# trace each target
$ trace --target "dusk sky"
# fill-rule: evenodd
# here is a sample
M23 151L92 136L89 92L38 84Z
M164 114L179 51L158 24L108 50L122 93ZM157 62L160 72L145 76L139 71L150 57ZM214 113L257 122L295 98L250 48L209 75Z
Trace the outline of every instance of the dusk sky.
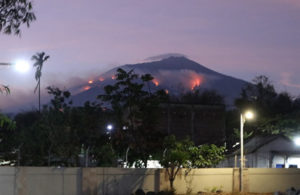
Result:
M13 62L18 59L30 60L31 56L37 52L45 51L51 57L44 65L42 76L42 88L51 85L70 87L80 81L87 80L108 70L119 65L141 62L149 57L167 53L179 53L215 71L248 81L252 80L255 76L263 74L269 76L278 91L287 91L296 96L300 94L300 0L294 0L105 0L39 0L33 1L37 20L31 24L30 28L22 27L22 37L0 34L0 62ZM18 73L12 69L0 67L0 83L9 85L11 89L11 96L0 95L0 110L11 104L18 104L20 98L24 101L31 100L36 82L34 78L34 69L25 74Z

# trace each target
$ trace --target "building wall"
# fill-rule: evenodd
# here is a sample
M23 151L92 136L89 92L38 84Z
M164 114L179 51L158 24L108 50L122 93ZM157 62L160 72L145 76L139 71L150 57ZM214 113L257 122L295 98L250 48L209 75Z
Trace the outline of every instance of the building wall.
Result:
M253 141L249 143L245 144L245 156L246 160L245 163L245 167L258 168L276 168L276 165L280 164L284 164L285 168L289 168L290 165L295 165L300 169L300 147L296 145L291 141L282 137L278 137L280 138L275 139L269 143L265 143L260 148L259 144L263 144L261 143ZM236 151L237 157L232 155L227 157L224 161L220 163L219 167L235 167L235 157L236 159L236 167L240 167L240 160L239 151ZM250 150L253 153L249 153L248 150L250 147L252 150ZM256 147L259 147L257 150L252 149Z
M247 185L245 189L250 192L270 192L279 191L279 190L283 192L287 189L293 187L294 187L299 190L300 186L300 169L278 169L254 168L250 169L250 168L246 170L247 178Z
M138 189L142 189L146 192L151 191L157 191L169 189L169 184L168 175L165 169L132 169L110 168L62 168L40 167L0 167L0 194L11 195L83 195L129 195ZM225 168L210 168L208 169L181 169L178 174L175 180L174 185L178 194L183 194L188 192L195 193L202 191L210 191L214 189L219 189L226 192L239 191L239 169ZM250 192L267 192L284 191L291 187L300 188L300 169L262 169L250 168L244 170L244 190Z
M188 136L197 144L212 143L223 143L225 138L225 110L224 106L210 106L200 105L178 104L166 104L161 107L161 114L159 117L159 123L158 128L163 132L170 134L174 134L178 139L182 139Z

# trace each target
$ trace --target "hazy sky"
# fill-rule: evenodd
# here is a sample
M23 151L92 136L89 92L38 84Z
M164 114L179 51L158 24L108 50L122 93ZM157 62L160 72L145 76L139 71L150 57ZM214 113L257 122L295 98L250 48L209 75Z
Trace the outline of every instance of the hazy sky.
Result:
M21 58L29 60L31 56L37 52L44 51L51 56L45 64L42 77L42 87L60 84L67 87L77 82L78 78L86 79L118 65L141 62L148 57L166 53L181 53L203 65L219 72L249 81L256 76L262 74L269 76L279 91L288 91L295 95L300 95L300 0L294 0L62 0L34 0L34 8L37 18L30 28L23 27L22 37L0 34L0 62L11 62ZM0 67L0 82L10 86L12 93L9 97L0 96L0 108L17 103L18 97L24 100L32 98L35 82L33 68L28 74L19 74L12 69Z

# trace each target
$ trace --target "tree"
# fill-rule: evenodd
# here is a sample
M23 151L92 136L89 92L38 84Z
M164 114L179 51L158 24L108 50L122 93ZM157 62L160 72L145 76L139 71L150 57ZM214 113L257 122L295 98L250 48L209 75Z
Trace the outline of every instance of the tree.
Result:
M226 127L227 143L229 146L234 144L239 138L239 134L238 132L240 123L239 118L241 113L248 109L254 110L256 116L254 120L246 125L244 129L245 135L251 137L251 136L262 135L282 134L289 135L300 130L300 121L298 120L300 108L297 99L293 100L293 98L286 92L277 93L273 85L267 76L262 75L254 78L253 83L248 85L242 89L241 96L240 98L236 99L235 104L238 109L236 110L231 110L227 112L226 123Z
M33 55L31 59L34 61L33 67L36 67L35 78L37 80L37 84L34 90L34 93L38 90L39 109L39 113L40 111L40 90L41 82L42 70L44 62L49 59L50 56L44 54L46 53L42 52L40 53L36 53L36 55Z
M14 138L16 126L16 122L12 120L6 116L2 114L0 114L0 138L1 142L0 147L0 156L1 154L0 160L12 159L11 158L11 153L13 146L14 142Z
M262 116L269 116L273 114L274 108L273 106L277 96L277 94L269 78L263 75L262 75L255 77L253 80L253 84L250 84L243 88L241 93L241 97L237 99L236 99L235 103L237 107L241 110L244 110L250 107Z
M170 186L171 190L175 190L173 184L176 177L178 173L181 168L200 168L215 167L220 161L224 159L225 146L219 147L213 144L209 145L210 144L199 145L201 146L195 146L194 143L187 138L183 140L176 140L175 135L171 135L164 138L164 146L165 150L160 160L160 164L165 168L167 173L169 177Z
M220 162L224 159L225 147L223 146L219 147L213 144L204 144L204 145L189 147L190 159L192 169L193 168L206 168L215 167Z
M173 191L175 190L174 185L174 181L179 171L182 167L189 167L189 163L190 155L188 148L194 146L193 142L189 141L188 139L181 141L177 141L174 135L171 135L164 138L164 146L165 150L163 155L159 162L165 168L169 178L170 186L171 190Z
M15 127L15 122L11 120L11 119L4 115L0 113L0 128L5 128L3 127L10 129L14 129Z
M131 160L142 160L144 168L146 167L149 156L160 150L163 134L156 129L157 119L158 121L157 114L160 102L166 98L166 94L163 90L151 92L149 83L153 78L150 74L141 75L135 74L133 70L128 71L118 68L116 75L116 83L113 85L109 85L105 86L105 94L99 95L98 98L103 101L110 103L113 112L115 117L115 131L113 134L113 143L120 155L125 153L126 148L130 147ZM145 84L147 84L148 89L146 89Z
M71 93L65 90L61 90L56 87L47 87L47 91L52 97L50 104L44 105L41 112L33 111L18 114L15 118L17 124L15 130L10 132L8 130L4 131L3 139L5 138L0 146L0 150L4 152L5 159L14 162L19 162L20 165L33 166L49 166L53 165L68 166L76 166L83 165L83 161L79 160L86 160L86 164L109 166L115 165L116 158L113 152L107 152L107 148L111 148L110 141L104 130L107 112L105 113L100 105L86 102L84 106L76 107L72 107Z
M20 35L21 31L20 28L22 24L26 24L28 28L29 27L31 22L32 22L36 19L35 15L32 10L32 5L31 1L25 0L1 0L0 3L0 33L1 31L7 34L11 34Z

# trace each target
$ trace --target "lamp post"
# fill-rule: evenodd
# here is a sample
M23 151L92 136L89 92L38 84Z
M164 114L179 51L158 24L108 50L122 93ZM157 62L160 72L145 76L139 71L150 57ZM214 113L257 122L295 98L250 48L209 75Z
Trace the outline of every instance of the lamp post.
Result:
M4 62L0 62L0 66L13 66L15 69L16 70L19 72L23 72L23 73L28 71L30 67L29 63L27 61L23 60L19 60L14 63Z
M300 137L298 136L293 139L293 140L296 146L300 146Z
M244 159L244 128L244 124L246 121L246 119L251 119L255 116L254 115L251 111L248 111L244 113L241 113L240 118L240 190L242 193L243 189L243 177Z
M0 62L0 65L3 66L11 66L13 64L11 63L6 63Z
M12 66L14 67L16 71L21 72L23 73L28 71L30 66L28 62L23 60L19 60L14 63L4 62L0 62L0 66L6 66L10 67ZM7 88L9 87L1 84L0 85L0 94L3 90L6 91L9 95L10 91L9 88Z

